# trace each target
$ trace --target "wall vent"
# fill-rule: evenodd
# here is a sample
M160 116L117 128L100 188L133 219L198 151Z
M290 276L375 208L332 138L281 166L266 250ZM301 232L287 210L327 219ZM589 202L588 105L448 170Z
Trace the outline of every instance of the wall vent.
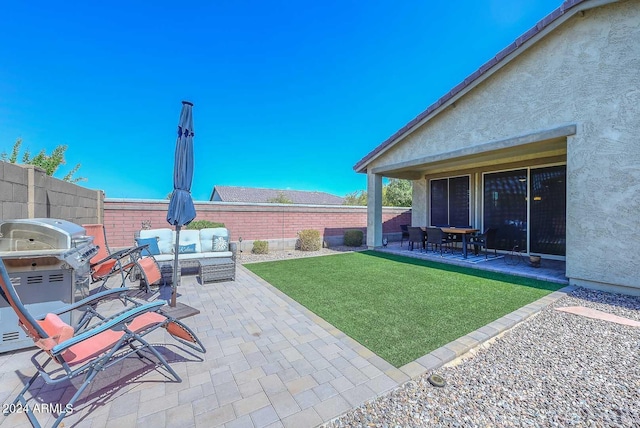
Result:
M7 332L3 333L2 340L4 342L16 340L20 339L19 338L19 331L15 331L13 332Z
M43 283L43 275L33 275L27 277L27 284L39 284Z
M50 274L49 277L49 282L63 282L65 279L64 273L60 272L61 273Z

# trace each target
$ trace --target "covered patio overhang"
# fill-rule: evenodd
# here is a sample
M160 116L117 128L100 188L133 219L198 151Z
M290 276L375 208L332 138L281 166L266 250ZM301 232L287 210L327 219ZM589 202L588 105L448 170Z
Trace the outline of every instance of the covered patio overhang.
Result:
M379 162L374 166L369 166L366 170L368 177L369 209L367 245L372 248L382 246L382 230L381 219L375 214L381 212L382 177L413 180L414 185L412 211L412 223L416 226L424 226L428 223L427 204L427 178L467 174L478 178L474 180L475 224L480 227L480 202L479 197L482 172L512 169L534 165L567 164L567 139L576 134L577 124L567 124L561 126L532 132L507 138L469 146L457 150L418 157L400 162L385 164Z
M576 134L576 125L572 124L548 130L539 131L523 135L463 148L458 150L421 157L398 163L371 168L370 173L380 175L384 177L414 180L420 180L426 175L459 171L463 170L494 167L499 165L524 163L534 161L553 161L561 158L566 160L567 148L567 137Z

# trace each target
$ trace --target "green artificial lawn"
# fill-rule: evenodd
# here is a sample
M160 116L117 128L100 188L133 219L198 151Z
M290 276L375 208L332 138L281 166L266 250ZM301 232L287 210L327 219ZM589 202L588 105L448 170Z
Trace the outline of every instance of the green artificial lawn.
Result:
M365 252L247 264L247 268L398 368L428 353L562 287L554 283L421 260L372 251Z

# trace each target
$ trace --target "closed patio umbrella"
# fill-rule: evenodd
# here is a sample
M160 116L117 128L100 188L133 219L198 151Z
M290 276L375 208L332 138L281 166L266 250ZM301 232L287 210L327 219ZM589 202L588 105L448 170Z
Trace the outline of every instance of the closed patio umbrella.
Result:
M194 134L192 112L193 103L184 100L178 127L178 134L175 152L174 175L174 186L169 205L167 216L167 221L176 228L176 239L175 244L171 304L172 308L176 306L176 291L179 265L178 261L180 228L191 222L195 218L196 213L190 191L192 182L194 165L193 146L193 138Z

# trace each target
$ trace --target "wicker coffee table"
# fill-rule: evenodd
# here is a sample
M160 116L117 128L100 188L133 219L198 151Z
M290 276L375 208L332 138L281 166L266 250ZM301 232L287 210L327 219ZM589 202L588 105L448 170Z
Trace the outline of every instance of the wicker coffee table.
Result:
M199 266L199 270L198 270L200 278L202 284L215 281L228 280L235 280L235 263L232 258L206 258L198 261Z

